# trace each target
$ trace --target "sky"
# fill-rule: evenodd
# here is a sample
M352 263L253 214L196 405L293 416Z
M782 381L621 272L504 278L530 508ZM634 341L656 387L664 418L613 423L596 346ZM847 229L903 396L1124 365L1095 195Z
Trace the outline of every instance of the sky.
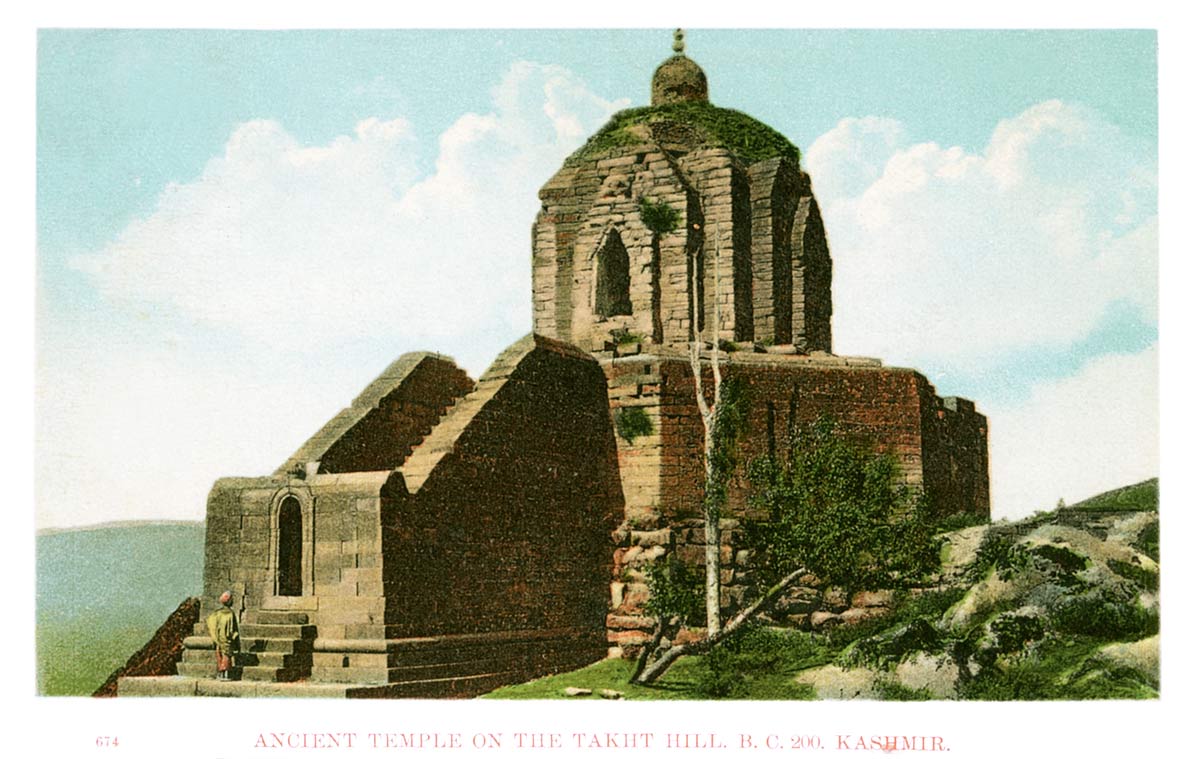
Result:
M530 331L529 229L538 208L537 189L615 110L648 103L650 74L670 52L671 30L387 31L114 31L43 29L37 37L37 186L35 494L37 527L61 527L124 519L202 519L207 490L219 476L268 474L403 351L432 349L452 356L475 377L503 347ZM834 351L921 369L942 395L969 396L989 419L993 516L1014 518L1157 475L1159 414L1157 37L1154 31L726 31L697 28L687 34L688 54L706 70L713 103L742 110L779 130L799 146L824 217L834 266Z

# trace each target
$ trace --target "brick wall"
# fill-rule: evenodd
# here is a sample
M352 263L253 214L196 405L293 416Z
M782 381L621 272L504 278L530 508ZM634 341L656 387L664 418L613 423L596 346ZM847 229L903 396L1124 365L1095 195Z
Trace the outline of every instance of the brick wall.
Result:
M611 563L610 534L622 518L619 482L603 372L593 359L573 348L548 339L528 337L504 353L481 379L476 393L486 396L475 409L475 394L468 396L442 424L456 433L445 440L431 436L403 470L413 493L397 487L385 497L383 540L389 636L448 635L534 629L591 629L591 655L602 655L606 592ZM436 459L424 446L444 449ZM427 473L419 474L426 460L435 461Z
M923 376L913 370L885 367L872 360L737 353L724 356L723 377L745 381L751 395L749 428L741 443L742 466L759 456L784 453L792 430L801 429L824 414L833 418L842 431L896 457L905 481L924 488L940 515L958 511L988 514L986 418L976 413L970 401L954 398L940 399ZM697 568L703 564L705 537L699 506L704 473L703 430L696 407L693 374L683 357L640 355L603 361L614 415L636 408L650 420L652 432L629 441L616 438L627 519L615 538L610 592L609 642L629 651L647 639L654 622L642 614L648 595L646 567L671 551ZM749 515L749 487L741 467L731 483L721 537L722 606L726 612L742 603L749 589L750 556L739 521ZM711 399L711 378L706 371L706 388Z

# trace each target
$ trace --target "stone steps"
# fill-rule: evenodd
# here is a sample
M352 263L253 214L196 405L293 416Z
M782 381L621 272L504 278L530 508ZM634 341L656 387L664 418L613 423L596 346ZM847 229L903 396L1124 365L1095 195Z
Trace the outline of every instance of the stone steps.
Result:
M302 666L281 667L263 666L248 666L242 668L240 680L249 681L278 682L293 682L305 679L310 676L311 668Z
M300 624L244 624L239 628L244 647L248 640L253 638L274 639L312 639L316 637L316 625Z
M489 377L481 380L471 392L455 401L432 430L413 450L401 468L409 492L417 492L447 453L453 451L461 435L506 382L507 375L500 377ZM497 359L497 365L503 359Z
M316 626L309 623L309 616L306 612L286 609L254 609L245 611L239 629L241 640L240 650L234 657L233 679L258 682L291 682L309 677L312 669L312 642L316 635ZM181 676L210 679L215 677L214 646L203 623L195 626L196 635L185 638L183 657L176 669Z
M299 611L281 610L254 609L244 612L242 624L305 625L309 624L309 617L307 613Z

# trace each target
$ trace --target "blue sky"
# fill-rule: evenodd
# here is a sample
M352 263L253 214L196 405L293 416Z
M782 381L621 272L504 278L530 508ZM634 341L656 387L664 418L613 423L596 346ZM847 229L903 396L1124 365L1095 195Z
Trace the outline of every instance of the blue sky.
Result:
M38 526L88 523L120 518L201 518L207 486L216 476L267 473L402 351L442 349L477 375L495 353L528 330L528 229L537 208L536 188L613 110L647 102L650 73L669 54L670 30L261 32L48 30L39 33L37 86L38 378ZM918 367L946 394L971 396L992 422L993 496L999 515L1017 515L1157 473L1157 39L1153 31L699 31L688 34L688 53L707 70L713 102L745 111L783 132L801 148L826 218L835 268L834 350Z

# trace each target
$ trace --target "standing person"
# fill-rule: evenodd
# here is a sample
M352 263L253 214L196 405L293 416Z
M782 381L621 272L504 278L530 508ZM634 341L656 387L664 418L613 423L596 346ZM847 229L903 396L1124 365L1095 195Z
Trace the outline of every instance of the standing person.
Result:
M207 617L206 623L210 636L215 644L217 668L217 678L221 680L231 680L230 670L233 665L233 657L240 644L237 620L232 608L232 593L225 590L218 599L221 605L219 609Z

